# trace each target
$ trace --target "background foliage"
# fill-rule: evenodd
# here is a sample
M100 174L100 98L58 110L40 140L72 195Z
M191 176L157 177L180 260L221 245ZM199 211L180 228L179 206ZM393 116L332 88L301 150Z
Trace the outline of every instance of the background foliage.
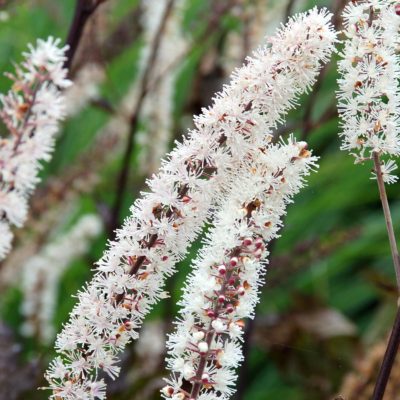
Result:
M247 359L239 375L237 400L267 400L271 399L306 400L334 398L337 392L352 398L343 383L360 359L386 337L395 313L395 280L376 183L369 179L372 165L356 166L347 154L339 151L338 122L335 106L336 66L334 60L324 71L315 91L301 100L299 109L288 116L287 124L276 133L283 136L291 132L306 140L320 159L320 170L310 177L308 186L289 208L281 238L272 244L270 266L255 321L248 324ZM339 0L290 1L276 0L243 0L219 18L217 29L204 35L207 25L224 0L186 0L182 32L192 48L183 61L178 59L178 74L173 101L173 137L179 138L191 124L191 115L207 104L227 76L227 59L232 51L232 37L244 37L253 17L245 18L243 11L255 2L270 19L265 31L270 32L286 15L317 5L336 10L342 8ZM17 280L10 284L1 283L0 312L2 323L0 333L0 383L2 399L45 399L46 393L37 391L35 387L43 385L42 373L53 354L52 346L45 346L20 334L22 316L19 310L23 294ZM65 38L73 15L74 0L15 0L1 6L3 15L0 22L0 71L10 71L28 43L49 35ZM53 159L43 170L43 189L51 181L56 181L90 149L100 129L112 116L97 104L90 104L66 121L59 137ZM122 150L111 161L98 167L98 184L90 192L80 191L78 204L67 212L59 211L56 226L47 226L38 242L38 231L28 226L20 235L14 254L27 242L34 241L38 247L69 228L85 212L99 213L107 220L107 212L113 204L116 181L122 158ZM135 16L127 27L134 33L117 56L105 58L102 48L95 47L90 54L78 54L79 61L91 56L104 66L106 77L100 88L100 97L116 108L137 75L140 53L143 43L139 17ZM136 371L150 365L150 354L135 351L132 346L124 356L122 376L111 387L109 399L159 398L158 391L163 370L161 356L149 373L138 377ZM87 255L70 266L62 279L54 324L59 330L74 303L72 296L92 274L91 265L103 252L107 235L106 231L95 241ZM90 38L107 38L138 5L133 0L109 0L106 12L95 21L86 34ZM176 313L182 285L190 267L190 257L179 265L179 273L167 284L172 298L155 308L150 320L163 322L157 326L162 335L171 330L170 321ZM131 162L128 189L124 196L120 222L129 212L129 206L144 187L144 174L141 168L141 141L136 140ZM396 229L400 221L399 186L395 184L388 189ZM360 398L377 367L363 359L365 369L358 370L365 384L355 398ZM55 208L58 198L44 189L36 200ZM11 84L6 77L0 77L0 91L6 91ZM190 251L193 257L199 246L197 242ZM242 59L238 53L229 66ZM16 270L24 260L14 260Z

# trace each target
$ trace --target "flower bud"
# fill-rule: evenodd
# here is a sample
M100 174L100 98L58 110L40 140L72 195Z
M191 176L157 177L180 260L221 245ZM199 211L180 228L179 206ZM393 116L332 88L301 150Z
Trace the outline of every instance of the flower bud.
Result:
M174 394L174 390L172 386L166 386L162 388L161 391L165 396L170 397Z
M198 332L194 332L192 336L193 336L193 339L197 342L203 339L205 335L203 331L196 331Z
M223 295L219 295L218 298L218 302L220 303L224 303L226 299L227 298Z
M236 267L238 263L238 258L236 257L232 257L230 260L230 264L232 267Z
M220 275L225 275L226 273L226 269L225 265L222 265L218 266L218 271Z
M203 373L201 377L202 382L205 384L209 383L210 381L210 377L208 373Z
M201 354L203 354L207 353L209 347L207 343L203 341L198 343L198 348Z
M255 242L255 246L257 250L258 249L262 247L263 245L263 240L261 238L257 238Z
M234 310L234 306L232 304L228 304L226 308L226 312L228 313L232 313Z
M245 238L243 241L243 245L249 247L247 246L251 246L253 242L252 238L248 237L250 238Z

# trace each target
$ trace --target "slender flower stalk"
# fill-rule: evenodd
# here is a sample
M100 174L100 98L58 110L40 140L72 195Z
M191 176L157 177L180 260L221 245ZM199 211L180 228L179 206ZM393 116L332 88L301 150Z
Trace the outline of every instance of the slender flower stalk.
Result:
M242 360L241 343L243 339L243 318L253 318L260 288L264 282L263 277L268 253L266 246L272 239L277 237L287 205L304 184L304 178L315 165L316 158L311 156L304 142L297 143L291 137L287 144L272 145L260 151L244 167L246 171L234 182L230 193L219 208L214 227L205 239L205 244L194 264L194 271L189 278L183 297L180 303L182 307L176 330L170 337L167 345L169 349L168 367L173 372L167 386L162 390L165 398L176 400L188 399L193 400L229 399L234 392L235 370Z
M377 180L381 203L385 218L385 220L389 241L391 250L392 258L395 270L398 289L400 293L400 263L399 254L396 241L391 214L386 191L385 186L384 177L384 173L382 169L379 153L373 152L373 158L376 178Z
M339 81L338 105L342 120L343 150L349 150L355 157L357 163L372 160L374 164L373 178L377 180L380 197L386 224L398 289L400 294L400 260L385 185L396 182L399 178L391 173L397 168L393 158L400 156L400 92L399 88L400 68L397 52L400 41L400 17L398 0L366 0L350 3L343 12L344 23L347 37L338 70L342 75ZM382 400L386 387L399 345L400 337L399 310L378 376L372 400Z
M66 47L58 48L60 40L49 37L46 41L38 40L35 48L30 45L29 51L23 54L25 59L20 66L17 66L15 75L7 74L14 83L12 89L5 95L0 95L0 117L8 131L8 136L0 138L0 260L6 256L10 249L13 235L10 230L10 225L21 227L26 219L28 207L28 199L39 180L37 175L41 167L40 161L47 161L51 158L54 142L54 136L58 129L58 123L64 116L64 98L59 90L69 86L71 82L66 79L67 70L63 69Z
M78 222L66 233L47 245L37 254L29 259L23 267L22 274L22 283L23 301L21 307L21 311L25 319L22 329L22 333L26 336L36 336L41 342L48 344L55 336L53 321L54 314L58 293L58 288L61 276L72 261L86 253L92 240L100 234L102 228L102 224L99 216L88 214L80 218Z
M172 151L158 173L148 183L150 190L134 203L131 209L132 214L118 231L116 237L98 263L98 270L93 279L80 294L70 319L56 340L56 347L60 356L53 361L46 375L53 393L51 397L59 399L105 399L105 382L98 376L101 369L113 379L119 374L118 356L128 342L138 337L137 331L146 315L155 303L166 295L163 289L165 279L174 272L174 265L185 255L188 246L200 232L212 206L217 202L218 196L237 173L243 160L248 158L253 152L269 143L272 131L283 118L284 114L295 105L299 95L311 88L323 62L327 61L333 50L336 35L329 21L331 15L325 10L314 9L293 18L270 39L268 47L260 48L242 68L233 73L231 82L214 98L214 104L194 120L196 129L190 132L187 138Z

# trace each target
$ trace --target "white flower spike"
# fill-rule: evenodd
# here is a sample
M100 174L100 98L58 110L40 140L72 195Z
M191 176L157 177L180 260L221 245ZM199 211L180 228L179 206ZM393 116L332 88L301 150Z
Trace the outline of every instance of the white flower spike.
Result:
M231 82L215 97L213 105L194 120L196 128L168 157L157 174L148 183L150 190L131 207L132 216L128 218L98 264L99 268L93 279L81 293L70 319L58 337L56 347L60 355L51 365L46 375L55 398L68 400L106 398L101 390L101 397L93 397L91 388L99 379L99 370L103 370L114 379L119 373L118 356L128 342L138 337L138 331L145 316L156 302L165 296L163 289L165 279L174 272L175 263L184 256L189 245L199 234L211 207L237 174L243 161L252 157L252 153L269 143L274 128L282 121L286 112L295 105L298 97L313 85L323 62L327 61L334 48L336 35L330 22L331 15L325 10L320 11L316 8L293 18L270 39L270 46L261 48L248 58L247 64L233 73ZM75 359L80 359L79 368L75 368ZM192 375L188 368L187 375Z
M176 323L177 327L176 332L171 335L167 344L169 350L168 367L172 372L166 389L162 391L166 399L180 395L185 400L196 400L206 395L223 400L228 400L234 392L235 370L242 360L241 342L243 341L243 318L252 318L258 301L258 292L263 283L263 278L267 254L266 245L273 239L277 237L287 205L304 184L304 178L315 165L316 160L307 149L304 142L296 143L291 137L287 144L272 145L256 154L246 167L246 171L232 186L231 192L219 208L214 227L205 239L205 244L194 264L194 272L190 275L181 303L180 319ZM196 346L192 339L197 333L202 333L205 339ZM191 376L185 376L185 367L193 371ZM226 270L221 274L221 265L226 265Z

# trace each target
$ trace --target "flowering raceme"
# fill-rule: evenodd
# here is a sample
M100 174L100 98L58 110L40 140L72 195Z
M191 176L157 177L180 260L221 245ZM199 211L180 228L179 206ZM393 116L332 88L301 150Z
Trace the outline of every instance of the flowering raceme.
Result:
M266 146L277 123L282 122L284 114L295 104L298 96L308 90L314 82L323 62L327 61L333 50L336 35L329 21L331 15L325 10L314 9L293 18L270 39L270 46L261 48L247 61L246 65L234 72L231 82L214 98L214 104L194 120L196 129L172 151L158 173L148 181L150 191L137 200L131 209L132 214L117 232L116 237L98 263L98 270L93 279L79 295L79 301L72 312L70 320L57 338L56 347L60 355L51 365L46 376L53 391L52 397L59 399L105 399L105 383L98 377L101 369L113 378L119 374L118 355L129 341L138 337L137 330L153 305L166 295L163 289L165 279L174 272L174 265L185 255L188 246L200 232L203 224L221 192L228 187L233 177L237 175L241 165L258 148Z
M38 39L36 47L29 46L29 52L23 54L25 58L24 62L17 68L15 75L8 75L14 82L12 89L5 95L0 95L0 117L8 130L10 136L2 137L0 143L0 260L4 258L11 248L12 234L10 230L10 225L21 227L25 221L28 207L27 202L38 181L37 175L40 168L40 161L49 161L54 143L54 136L58 129L58 123L64 116L63 96L59 90L71 85L66 78L67 71L63 67L65 48L58 47L60 41L50 37L45 41Z
M266 244L278 236L286 206L304 184L304 178L315 165L316 160L307 149L304 142L296 143L291 137L288 144L272 145L262 150L245 166L246 172L235 181L229 194L218 210L214 227L205 239L205 244L194 264L194 271L190 277L180 304L182 306L176 332L170 336L168 343L169 353L168 366L172 373L167 385L163 390L164 397L176 400L193 399L209 400L214 399L228 399L234 391L235 371L242 359L241 344L243 340L243 318L253 318L259 290L262 284L267 254Z
M339 80L338 107L342 120L342 126L343 130L340 135L344 139L341 149L350 151L355 157L357 162L361 162L371 157L373 152L390 157L398 156L400 152L400 124L399 120L400 104L399 85L400 69L399 58L396 53L400 40L399 32L400 26L400 18L396 13L396 0L365 1L351 2L343 12L346 40L339 64L339 71L342 76ZM398 179L390 173L397 167L392 159L382 166L382 171L385 182L392 183Z

